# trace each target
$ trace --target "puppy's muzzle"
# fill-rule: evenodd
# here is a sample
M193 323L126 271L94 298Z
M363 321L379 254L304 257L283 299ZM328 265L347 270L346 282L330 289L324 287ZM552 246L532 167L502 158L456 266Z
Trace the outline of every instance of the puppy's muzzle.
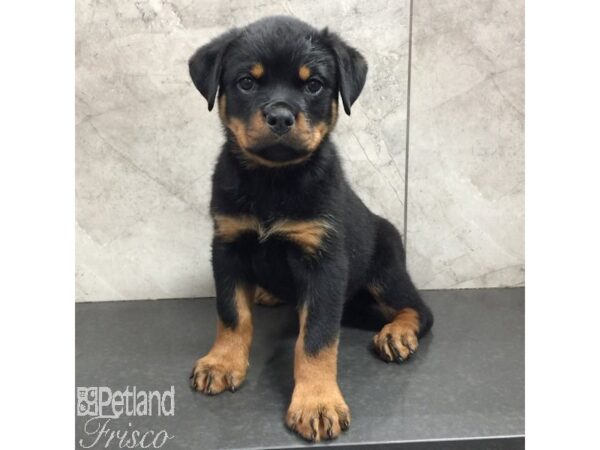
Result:
M293 127L295 123L295 118L293 112L284 104L280 103L268 106L263 111L267 124L272 132L279 136L282 136L289 132Z

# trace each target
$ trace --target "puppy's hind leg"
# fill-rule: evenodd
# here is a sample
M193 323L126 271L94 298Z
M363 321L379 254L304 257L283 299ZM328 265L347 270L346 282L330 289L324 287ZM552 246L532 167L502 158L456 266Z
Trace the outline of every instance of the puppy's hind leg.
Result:
M433 324L433 315L421 297L409 276L404 261L404 251L399 233L393 225L384 219L380 219L377 235L376 249L370 280L367 284L367 289L373 297L377 306L387 323L373 339L374 349L384 361L400 363L407 360L418 349L418 339L427 333Z

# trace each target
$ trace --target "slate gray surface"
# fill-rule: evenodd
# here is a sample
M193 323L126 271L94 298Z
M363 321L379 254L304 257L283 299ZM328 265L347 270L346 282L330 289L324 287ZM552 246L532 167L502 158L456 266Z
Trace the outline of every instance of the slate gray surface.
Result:
M352 447L427 449L482 449L523 448L524 420L524 288L471 290L425 291L423 295L434 312L436 320L432 333L421 341L420 349L412 360L401 365L383 363L368 350L373 332L346 328L342 330L339 361L339 383L352 412L353 420L350 430L331 444L339 448ZM255 334L248 377L242 389L233 394L228 392L212 397L193 392L188 388L188 376L195 360L209 349L214 336L216 315L213 299L85 303L76 305L76 385L84 387L105 386L122 391L128 386L146 390L168 390L173 384L175 391L175 413L173 417L141 416L112 419L106 428L110 431L165 431L173 436L162 448L169 449L266 448L316 446L304 443L286 429L283 422L293 386L293 349L297 328L294 311L287 306L255 308ZM91 444L97 435L85 433L84 426L89 417L76 417L76 446ZM119 448L116 436L107 448ZM105 448L106 439L100 439L95 448Z

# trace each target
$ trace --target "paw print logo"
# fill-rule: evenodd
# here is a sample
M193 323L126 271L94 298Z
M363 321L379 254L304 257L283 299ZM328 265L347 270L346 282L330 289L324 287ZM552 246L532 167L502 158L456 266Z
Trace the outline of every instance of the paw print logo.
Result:
M77 387L77 416L98 416L98 387Z

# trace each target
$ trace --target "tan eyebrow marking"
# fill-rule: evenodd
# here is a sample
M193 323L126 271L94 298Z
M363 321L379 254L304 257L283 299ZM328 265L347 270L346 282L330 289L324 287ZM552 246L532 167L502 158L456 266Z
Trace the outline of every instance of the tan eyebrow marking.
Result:
M311 72L310 68L305 65L302 65L299 69L299 78L304 81L308 80L311 74Z
M264 75L265 71L264 66L260 63L256 63L251 67L250 72L253 77L257 79L261 78Z

